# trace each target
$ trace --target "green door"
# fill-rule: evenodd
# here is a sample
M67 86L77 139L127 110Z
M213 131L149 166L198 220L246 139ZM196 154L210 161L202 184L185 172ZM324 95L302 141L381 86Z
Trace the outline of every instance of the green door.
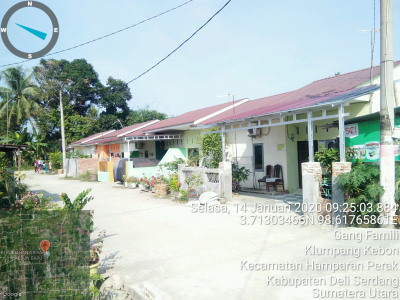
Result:
M156 145L155 143L156 149L156 158L157 160L161 160L164 156L166 154L167 150L164 149L165 144L164 141L156 141Z

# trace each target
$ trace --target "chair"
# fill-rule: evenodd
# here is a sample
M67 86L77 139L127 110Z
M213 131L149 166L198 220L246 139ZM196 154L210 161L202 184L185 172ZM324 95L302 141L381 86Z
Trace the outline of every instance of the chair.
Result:
M273 166L271 165L267 165L265 169L266 171L266 175L262 178L258 180L259 185L259 189L261 189L261 183L266 183L266 188L269 192L269 186L270 182L266 182L266 179L272 177L273 171Z
M283 170L281 165L278 164L274 166L274 177L277 178L274 183L275 191L277 191L278 184L282 186L282 190L284 190L284 183L283 174Z

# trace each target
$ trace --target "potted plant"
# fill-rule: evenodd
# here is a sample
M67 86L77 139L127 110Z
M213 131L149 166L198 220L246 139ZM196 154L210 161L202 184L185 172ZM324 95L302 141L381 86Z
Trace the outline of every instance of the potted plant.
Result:
M137 179L134 177L130 177L129 180L129 186L131 189L135 189L136 187L136 183Z
M128 187L127 176L125 175L123 175L124 186L127 187Z
M103 244L103 240L105 236L106 238L106 231L104 230L99 232L98 237L96 241L92 246L90 250L90 274L97 274L98 272L98 267L100 259L100 255L102 252Z

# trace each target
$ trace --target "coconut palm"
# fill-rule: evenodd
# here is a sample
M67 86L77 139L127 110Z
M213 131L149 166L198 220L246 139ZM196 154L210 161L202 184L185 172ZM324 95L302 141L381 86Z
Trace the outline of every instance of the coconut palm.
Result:
M8 99L8 119L10 124L12 119L16 119L17 123L21 124L22 121L28 119L31 123L32 127L34 127L32 116L33 113L39 111L40 107L37 101L38 88L32 83L32 78L33 74L27 69L24 70L21 66L8 68L0 73L0 77L6 84L8 88L0 87L0 95L3 100L0 104L0 117L4 118L7 113L7 97Z

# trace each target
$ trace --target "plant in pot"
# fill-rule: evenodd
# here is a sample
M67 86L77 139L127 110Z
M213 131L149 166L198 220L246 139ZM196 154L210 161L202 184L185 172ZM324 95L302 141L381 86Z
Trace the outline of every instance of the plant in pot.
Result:
M132 177L134 176L130 177L129 178L129 187L132 189L136 188L136 181L137 181L136 177Z
M98 272L98 267L100 259L100 254L102 253L103 243L104 237L106 237L106 231L104 230L99 232L98 237L95 242L92 246L90 250L90 274L97 274Z
M139 185L140 189L143 189L141 190L145 189L147 180L147 176L146 178L145 173L141 174L144 175L140 178L139 182L140 181Z
M128 185L127 179L128 179L126 175L123 175L123 179L124 185L126 188Z

